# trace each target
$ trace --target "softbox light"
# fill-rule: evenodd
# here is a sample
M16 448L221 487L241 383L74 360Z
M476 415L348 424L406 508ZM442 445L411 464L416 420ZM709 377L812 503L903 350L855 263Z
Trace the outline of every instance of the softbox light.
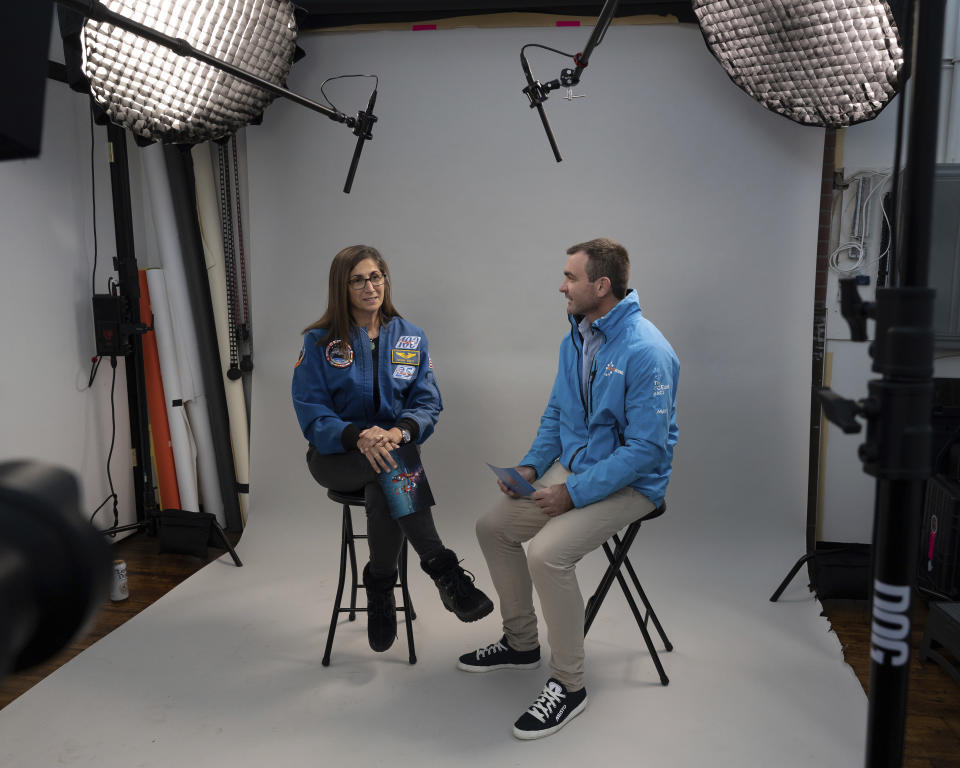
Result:
M146 139L183 143L193 143L222 137L257 119L275 95L195 58L182 56L172 50L112 24L89 19L82 30L83 70L90 81L91 93L113 122ZM104 0L102 4L109 10L170 37L183 40L190 46L278 86L284 84L295 56L297 31L292 2L285 0Z
M707 45L734 83L765 107L804 125L845 127L874 118L900 89L903 52L900 37L890 6L882 0L693 0L693 7Z

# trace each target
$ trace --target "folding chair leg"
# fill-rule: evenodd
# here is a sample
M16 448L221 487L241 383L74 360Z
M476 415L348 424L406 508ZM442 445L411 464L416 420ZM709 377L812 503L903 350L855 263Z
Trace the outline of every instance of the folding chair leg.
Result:
M672 644L667 637L658 619L654 610L643 589L628 557L623 561L625 566L637 592L646 609L646 616L654 623L667 652L674 650Z
M641 616L641 614L634 598L622 574L618 570L616 576L626 599L633 613L652 659L658 672L662 685L668 685L669 680L661 663L658 654L647 629L645 620Z
M671 651L673 647L666 635L643 589L628 557L629 549L639 529L639 525L630 525L622 539L615 533L611 538L614 544L612 549L608 541L601 544L609 564L595 592L587 602L584 635L589 630L614 580L617 580L633 614L658 673L662 684L667 685L669 681L647 627L647 621L652 619L667 651ZM621 571L624 565L629 575L647 613L641 611Z
M588 632L613 582L614 576L609 567L594 593L587 601L584 630L585 637ZM608 557L612 559L613 556L609 549L609 545L606 542L602 545Z
M605 598L622 563L626 556L637 530L637 528L622 541L615 534L613 538L616 543L616 554L611 548L608 542L603 542L602 547L610 564L595 592L588 601L586 610L584 635L586 635L595 618L600 606Z

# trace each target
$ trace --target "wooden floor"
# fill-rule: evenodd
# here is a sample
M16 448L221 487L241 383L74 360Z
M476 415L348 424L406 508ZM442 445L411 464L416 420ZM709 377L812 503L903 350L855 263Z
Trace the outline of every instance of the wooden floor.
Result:
M87 647L147 607L212 560L224 554L224 550L211 547L207 559L192 556L159 553L157 540L142 534L137 534L113 545L114 557L126 561L130 598L121 602L108 602L95 618L88 632L46 663L21 673L9 675L0 682L0 709ZM910 768L960 768L960 687L936 664L930 661L920 664L915 653L911 657L910 684L904 765ZM867 601L825 600L824 613L839 637L846 658L867 691L869 683L869 611ZM919 597L914 617L913 649L918 648L927 614L927 603ZM234 542L238 536L228 534Z
M903 765L909 768L955 768L960 766L960 686L937 664L929 660L921 663L916 652L922 637L929 606L923 596L917 595L913 623L904 758ZM829 619L840 640L847 663L853 668L865 691L869 691L870 659L869 653L870 635L869 605L867 601L839 600L823 600L824 615Z
M129 598L118 602L107 602L96 616L86 633L77 638L53 658L42 664L19 673L9 675L0 681L0 709L36 684L85 649L139 613L208 563L224 554L227 550L210 547L206 559L197 556L166 553L160 554L158 540L143 533L137 533L112 545L113 558L124 560L127 567ZM228 532L226 537L235 544L240 535Z

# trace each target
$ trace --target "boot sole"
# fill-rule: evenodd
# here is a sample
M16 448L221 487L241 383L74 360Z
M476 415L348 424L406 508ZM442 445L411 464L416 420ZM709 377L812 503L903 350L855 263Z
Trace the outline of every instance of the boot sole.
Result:
M393 638L390 642L382 647L378 647L368 640L370 647L374 652L381 653L386 651L390 649L394 643L396 638Z
M492 613L494 607L489 598L485 603L481 604L477 609L469 613L464 613L458 612L452 609L448 609L456 615L458 619L466 623L469 623L477 621Z
M370 647L374 652L381 653L390 649L393 645L397 636L395 628L394 630L394 635L388 639L382 639L380 643L376 643L373 637L371 637L368 625L368 643Z

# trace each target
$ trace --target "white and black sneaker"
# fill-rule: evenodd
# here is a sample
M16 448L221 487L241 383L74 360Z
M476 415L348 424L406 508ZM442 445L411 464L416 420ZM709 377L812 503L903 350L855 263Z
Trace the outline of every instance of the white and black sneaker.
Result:
M527 740L540 738L553 734L585 709L587 701L586 688L572 692L568 691L565 686L554 678L550 678L537 698L527 711L516 722L512 731L515 738Z
M526 651L518 651L510 648L505 636L495 643L463 655L458 660L457 667L462 670L470 672L485 672L508 668L519 669L532 669L540 666L540 647Z

